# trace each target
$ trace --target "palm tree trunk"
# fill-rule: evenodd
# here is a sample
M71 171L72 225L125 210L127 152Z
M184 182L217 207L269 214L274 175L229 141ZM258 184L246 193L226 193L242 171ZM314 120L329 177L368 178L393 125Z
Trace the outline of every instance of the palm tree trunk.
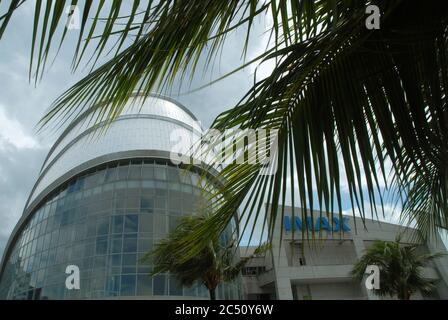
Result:
M210 299L211 300L216 300L216 290L214 287L213 289L209 289Z
M410 294L406 289L402 289L398 294L398 296L397 294L398 299L403 300L410 300Z

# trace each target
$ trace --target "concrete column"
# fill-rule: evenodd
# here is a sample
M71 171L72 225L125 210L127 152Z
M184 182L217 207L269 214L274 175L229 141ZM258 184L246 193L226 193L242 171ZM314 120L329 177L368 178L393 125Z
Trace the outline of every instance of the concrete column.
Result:
M437 290L439 295L441 299L448 299L448 256L445 255L433 261L437 269L439 275L441 279L440 280L442 283L438 286ZM446 248L439 234L435 235L431 235L427 244L428 250L432 253L446 252Z
M274 271L276 294L278 300L293 300L292 288L290 279L288 275L289 274L288 269L289 268L284 243L281 248L276 245L280 243L280 239L274 240L271 256L272 254L272 263L274 267Z
M276 287L277 300L293 300L292 289L290 279L286 277L282 277L278 278L277 276Z

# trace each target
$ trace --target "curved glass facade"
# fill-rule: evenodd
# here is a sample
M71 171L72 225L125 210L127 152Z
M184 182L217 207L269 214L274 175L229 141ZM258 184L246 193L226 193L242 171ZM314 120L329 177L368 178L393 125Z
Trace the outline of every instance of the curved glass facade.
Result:
M52 192L30 216L29 220L24 224L10 251L0 283L0 299L92 299L96 298L170 296L208 297L208 291L201 283L189 288L180 286L175 277L165 274L150 278L148 274L152 267L151 262L141 263L141 257L152 249L153 245L175 227L180 216L194 214L201 196L198 174L172 165L166 160L133 159L106 164L79 175ZM68 290L64 284L68 275L64 272L69 264L80 268L80 290ZM218 299L240 299L240 281L218 287L217 294ZM224 240L232 235L233 225L223 235Z

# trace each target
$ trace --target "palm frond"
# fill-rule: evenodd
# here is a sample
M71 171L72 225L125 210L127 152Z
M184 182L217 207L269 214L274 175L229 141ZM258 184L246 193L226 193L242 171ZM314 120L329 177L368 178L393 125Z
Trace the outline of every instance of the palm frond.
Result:
M273 50L258 57L260 62L275 61L276 67L271 75L255 84L235 107L221 114L214 123L214 128L221 130L232 128L273 130L277 134L278 148L272 153L279 167L273 176L262 175L263 166L255 164L229 165L220 173L224 186L213 196L211 208L216 214L192 235L182 240L183 248L194 256L207 245L210 234L222 232L239 207L247 200L241 215L255 217L267 227L268 238L272 236L277 216L283 215L286 196L297 199L302 209L301 215L317 210L319 214L342 215L342 180L346 181L350 201L364 220L368 203L377 216L377 203L382 204L381 179L387 180L386 162L391 160L399 193L407 196L405 212L424 230L434 230L439 224L446 227L447 215L446 175L448 118L447 102L448 74L447 62L448 6L447 1L379 0L247 1L196 0L136 2L127 14L121 14L123 1L116 0L109 2L86 1L81 7L82 17L72 65L75 70L91 48L93 53L89 60L93 71L58 98L40 123L43 127L51 122L63 124L87 109L100 108L100 116L93 121L112 120L120 114L124 105L135 91L142 94L171 85L176 77L194 73L199 62L204 57L207 67L219 53L228 33L247 26L243 52L247 50L251 27L256 17L268 14L272 16ZM58 49L65 40L65 7L78 1L36 1L30 71L37 79L42 73L57 35L61 35ZM367 3L377 5L382 12L380 30L368 30L365 25ZM0 39L4 33L14 13L23 1L12 1L6 13L0 16ZM105 57L108 51L115 52L103 66L95 67L100 57ZM303 237L315 237L304 232Z
M265 58L277 61L276 67L270 76L254 85L238 106L220 115L212 126L219 130L235 127L242 129L278 129L278 148L275 155L278 165L277 173L268 177L261 177L261 165L230 165L220 172L225 185L215 194L214 209L216 216L195 238L195 244L190 238L184 241L191 253L198 249L198 237L206 237L208 230L219 233L230 220L233 212L247 199L250 204L243 209L242 216L260 215L260 203L272 204L262 216L268 227L268 237L272 236L277 214L283 214L276 204L284 204L285 193L290 191L290 197L297 196L304 215L315 210L322 213L342 215L341 182L345 177L352 206L357 208L362 219L366 217L365 203L370 204L373 219L378 202L382 205L381 178L389 175L385 170L386 161L391 161L394 173L399 176L401 186L411 181L409 170L416 171L415 176L424 180L423 186L440 195L429 199L438 203L432 207L432 219L429 224L433 229L447 218L445 189L441 183L430 185L426 176L432 170L435 176L446 180L446 140L439 139L447 132L446 67L448 8L445 3L435 1L423 4L417 1L377 1L382 13L381 30L367 30L364 25L365 13L363 7L345 13L331 29L327 29L304 41L286 46ZM437 160L433 167L427 167L429 154ZM406 203L408 210L416 209L411 196ZM288 178L295 182L289 190L284 183ZM426 211L414 211L423 218L429 217ZM256 197L248 197L254 189ZM294 168L295 174L289 174L290 168ZM339 166L339 162L343 162L343 170Z

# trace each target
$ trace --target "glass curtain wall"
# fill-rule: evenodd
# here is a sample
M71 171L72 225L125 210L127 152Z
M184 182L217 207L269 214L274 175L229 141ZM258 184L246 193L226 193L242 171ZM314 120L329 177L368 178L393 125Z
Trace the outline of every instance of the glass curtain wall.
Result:
M154 243L163 238L176 227L179 217L194 214L201 196L198 174L170 165L163 161L137 159L112 163L77 177L53 193L33 214L31 218L21 231L7 262L0 288L0 299L85 299L121 297L125 296L144 297L158 295L187 296L208 298L208 292L202 284L197 284L190 288L182 287L172 275L162 274L152 278L147 275L152 269L151 263L141 263L142 256L153 248ZM67 265L77 265L80 270L80 290L67 290L65 286L67 276L65 272ZM217 293L218 299L240 299L240 281L218 287ZM235 227L234 222L222 237L229 240Z

